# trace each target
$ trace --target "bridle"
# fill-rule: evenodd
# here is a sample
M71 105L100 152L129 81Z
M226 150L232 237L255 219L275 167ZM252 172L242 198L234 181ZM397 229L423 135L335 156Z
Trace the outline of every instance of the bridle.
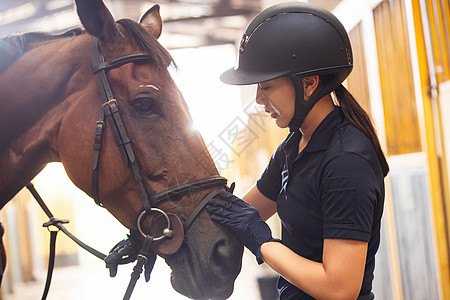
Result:
M138 188L143 205L142 209L130 227L130 233L127 239L120 242L113 248L108 256L90 247L71 234L64 226L68 221L54 217L31 183L26 185L50 220L42 225L48 228L52 226L57 227L56 231L49 230L51 234L49 266L46 283L42 299L46 298L49 290L53 269L55 254L56 232L62 231L77 244L98 258L105 260L108 268L108 259L113 253L116 260L114 265L128 263L137 260L127 290L123 299L129 299L136 283L149 256L153 255L150 248L155 241L156 247L162 247L160 241L165 240L174 240L169 246L163 244L165 250L156 253L169 256L179 250L183 241L185 232L189 229L193 222L209 201L222 189L226 189L232 192L234 184L227 188L227 179L218 175L179 184L157 193L150 186L143 176L137 163L135 154L120 115L117 101L114 96L107 77L107 72L128 63L153 61L152 55L144 52L137 52L126 54L110 60L105 61L100 51L98 38L92 37L91 45L93 69L100 95L100 108L99 117L96 125L92 166L92 195L96 204L103 207L100 201L98 188L99 166L102 144L102 138L107 121L113 134L116 144L120 151L123 163L131 169ZM171 201L186 194L214 188L196 207L183 223L177 215L166 212L159 207L163 202ZM144 219L150 215L156 213L163 224L155 222L158 218L152 218L149 230L156 224L159 235L153 231L145 233L141 226ZM140 249L137 253L136 244Z
M99 200L98 187L98 182L99 162L102 145L102 137L105 126L105 119L112 131L116 144L120 151L123 163L131 168L135 180L139 189L140 195L143 205L143 209L136 218L130 229L130 235L136 235L139 233L144 239L143 245L140 252L146 252L142 250L145 247L149 248L152 241L173 237L173 232L171 225L171 220L168 214L157 207L162 203L183 195L189 192L205 190L215 187L217 188L208 194L197 206L184 223L182 227L185 233L188 230L194 220L203 209L210 199L218 193L220 189L227 188L227 179L217 175L202 179L191 181L174 186L158 193L153 190L143 176L136 161L136 157L122 120L119 113L118 103L114 96L107 77L107 72L128 63L148 61L152 61L153 59L150 54L143 52L136 52L123 55L105 62L99 48L99 39L93 36L91 45L92 51L93 73L96 77L98 89L100 94L100 102L101 106L99 116L96 127L93 158L92 163L92 179L93 197L97 205L103 206ZM167 226L159 237L153 237L148 234L143 232L141 225L142 220L153 211L163 215L167 222ZM129 288L127 291L133 288L135 283L130 282ZM128 299L126 294L124 299ZM175 220L179 220L177 216Z
M151 55L144 52L137 52L124 55L105 62L100 52L98 38L92 37L92 50L93 72L96 78L100 96L101 109L97 123L95 135L94 151L92 163L92 179L93 197L97 205L102 206L98 193L98 180L99 160L102 146L101 142L106 119L111 129L125 165L131 168L136 182L138 185L145 212L150 211L152 207L157 206L163 202L193 190L201 190L216 186L226 186L227 179L217 175L207 178L184 183L170 188L157 194L149 185L142 175L137 164L135 155L121 118L119 112L119 108L106 75L109 70L117 68L128 63L143 61L153 61Z
M214 187L226 188L227 179L223 177L216 175L203 179L196 180L180 184L169 188L161 192L157 193L153 190L143 176L136 161L136 158L124 125L119 113L118 104L114 96L107 77L107 72L110 70L132 62L152 61L153 59L150 54L143 52L135 52L118 57L105 62L99 48L99 39L93 36L91 45L92 49L93 72L96 78L100 96L101 107L96 127L93 158L92 163L92 179L93 197L96 204L102 206L98 193L98 181L99 161L102 145L102 137L105 126L105 118L112 131L116 144L120 151L122 157L123 163L131 168L135 180L139 188L140 195L143 203L143 210L140 214L147 213L164 202L183 195L183 194L197 190L202 190ZM206 204L202 201L193 212L184 225L185 231L189 228L195 218Z

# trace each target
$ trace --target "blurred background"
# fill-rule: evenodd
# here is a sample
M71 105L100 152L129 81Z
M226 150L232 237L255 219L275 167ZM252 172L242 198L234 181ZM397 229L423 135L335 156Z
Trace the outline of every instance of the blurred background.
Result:
M392 170L386 179L386 199L381 245L376 260L374 291L377 299L403 299L450 300L449 246L450 218L449 178L450 162L450 7L448 0L310 0L331 11L341 20L349 33L353 47L355 67L345 84L372 118ZM159 42L170 50L179 68L173 75L186 100L197 128L203 136L219 173L237 183L236 194L242 196L261 174L271 155L288 132L277 128L254 101L254 87L235 87L222 84L217 77L226 69L235 65L237 44L246 25L261 10L280 1L264 0L164 0L159 2L165 25ZM0 220L6 228L4 239L8 256L8 263L0 295L0 299L39 299L44 286L48 255L48 232L40 226L47 219L27 190L23 190L0 211ZM124 238L127 230L105 210L96 206L92 200L70 182L61 164L52 162L32 181L57 218L72 220L67 228L87 243L106 253L118 241ZM120 299L125 291L132 265L120 268L116 278L110 278L103 264L60 233L57 243L56 267L48 299ZM0 5L0 36L36 31L58 33L81 26L71 0L1 0ZM235 291L230 299L276 299L260 294L261 279L275 276L266 266L257 266L252 255L245 251L242 271L235 283ZM173 291L169 283L170 270L162 260L158 260L150 283L138 282L134 298L187 299ZM130 18L135 20L155 3L142 0L110 0L105 2L115 18ZM279 222L275 215L269 222L275 233L279 235Z

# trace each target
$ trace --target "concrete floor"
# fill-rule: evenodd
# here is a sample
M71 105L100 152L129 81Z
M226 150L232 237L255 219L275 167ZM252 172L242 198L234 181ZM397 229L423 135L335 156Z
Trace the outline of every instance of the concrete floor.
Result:
M75 266L55 268L52 282L49 294L47 300L54 300L111 299L122 299L129 281L130 275L132 271L132 265L124 266L120 266L116 278L110 278L108 272L101 263L96 262L85 267ZM163 260L159 259L155 265L150 282L146 283L143 278L138 281L131 299L157 299L186 300L187 298L175 292L169 283L170 270ZM233 294L229 299L234 300L238 300L261 299L257 283L257 277L272 274L267 267L257 265L253 256L246 250L244 253L243 268L235 283L235 290ZM42 294L45 282L46 270L41 270L43 271L36 275L37 281L29 283L16 284L12 294L4 295L2 299L7 300L31 300L40 299Z

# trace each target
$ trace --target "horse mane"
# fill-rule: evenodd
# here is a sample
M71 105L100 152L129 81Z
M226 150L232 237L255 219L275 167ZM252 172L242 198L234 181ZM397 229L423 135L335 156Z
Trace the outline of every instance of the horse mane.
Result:
M7 69L12 63L23 55L28 49L28 45L31 43L57 39L67 37L74 37L85 33L85 31L79 28L75 28L60 34L52 34L41 32L33 32L17 35L7 36L0 39L0 73ZM130 33L130 37L134 43L140 47L145 52L151 55L156 66L160 68L166 68L172 64L176 67L176 65L171 55L153 36L138 23L129 19L121 19L116 22L121 25L126 31Z
M31 43L42 41L57 39L65 37L74 37L80 35L85 32L79 28L75 28L77 29L72 29L61 34L52 34L41 32L34 32L26 33L18 35L7 36L0 39L0 73L7 69L12 63L23 55L28 49L28 45Z
M139 23L129 19L121 19L116 21L119 24L128 32L130 33L130 37L135 44L138 45L141 50L151 55L156 67L163 69L168 67L172 64L176 69L176 65L174 60L168 51L146 30L142 27Z

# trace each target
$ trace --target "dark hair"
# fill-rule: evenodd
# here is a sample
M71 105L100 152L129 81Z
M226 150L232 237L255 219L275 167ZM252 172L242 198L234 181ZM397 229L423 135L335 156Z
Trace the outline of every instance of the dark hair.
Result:
M369 116L364 110L358 103L349 91L341 84L335 91L336 97L343 112L348 121L352 124L367 136L371 142L374 147L383 172L383 176L387 175L389 171L389 166L387 162L386 158L381 148L380 143L373 126Z

